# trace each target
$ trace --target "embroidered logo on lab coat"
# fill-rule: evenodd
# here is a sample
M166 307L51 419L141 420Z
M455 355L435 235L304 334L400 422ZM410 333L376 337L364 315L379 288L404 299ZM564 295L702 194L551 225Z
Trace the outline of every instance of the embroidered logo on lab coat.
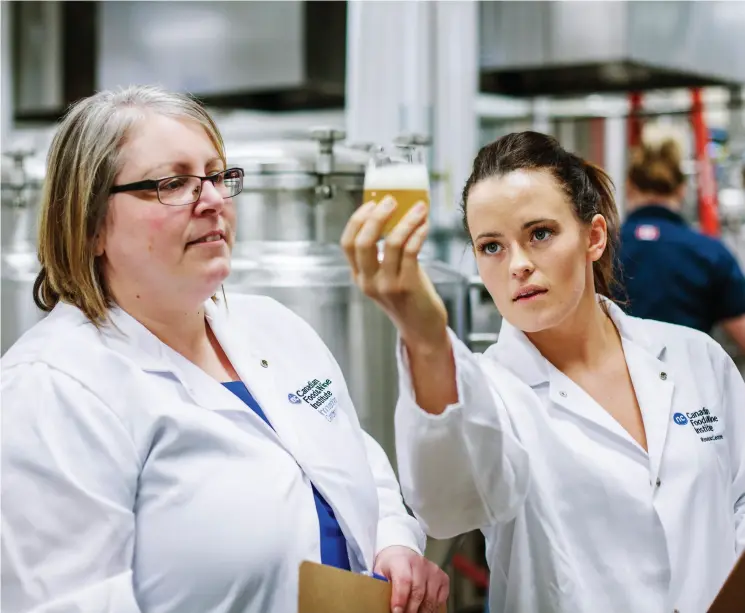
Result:
M296 404L300 404L302 401L298 396L292 393L288 393L288 399L291 403Z
M718 417L705 407L697 411L683 414L681 413L675 413L673 417L675 423L682 426L688 424L692 427L699 436L702 442L709 442L723 439L723 434L715 432L720 429L721 424Z
M323 380L313 379L300 389L296 391L297 396L308 404L331 423L336 416L336 407L338 402L330 388L332 381L328 379Z

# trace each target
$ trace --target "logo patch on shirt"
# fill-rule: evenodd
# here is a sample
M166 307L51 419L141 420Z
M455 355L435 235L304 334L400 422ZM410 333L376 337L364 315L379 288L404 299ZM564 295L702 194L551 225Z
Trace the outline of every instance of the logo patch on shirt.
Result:
M689 424L695 431L702 442L710 442L724 439L720 429L721 424L718 417L712 414L710 410L704 407L700 410L688 413L676 413L672 416L675 423L682 426ZM715 431L720 430L720 433Z
M302 401L298 396L292 393L288 393L288 399L291 403L296 404L300 404Z
M329 379L322 380L314 379L309 381L306 385L296 391L298 402L304 401L330 422L336 417L336 407L338 402L330 388L333 382Z
M635 230L635 236L638 240L645 241L655 241L659 239L660 233L659 227L652 225L646 224L644 225L639 225Z

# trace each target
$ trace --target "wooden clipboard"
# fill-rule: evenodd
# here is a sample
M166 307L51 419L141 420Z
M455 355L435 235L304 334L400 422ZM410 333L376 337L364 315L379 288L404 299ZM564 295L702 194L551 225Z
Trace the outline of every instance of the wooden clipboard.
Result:
M391 587L390 583L371 577L307 561L300 564L299 581L298 613L390 613ZM446 613L446 608L443 604L437 613Z
M708 610L708 613L741 613L745 612L745 552L740 556L714 601Z

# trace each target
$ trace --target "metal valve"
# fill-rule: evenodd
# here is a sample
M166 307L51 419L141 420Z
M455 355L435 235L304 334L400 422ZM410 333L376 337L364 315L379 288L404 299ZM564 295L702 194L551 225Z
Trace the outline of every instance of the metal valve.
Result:
M316 171L319 176L319 183L316 187L315 191L316 195L319 200L324 200L333 198L334 194L334 187L328 181L328 177L333 171L334 167L333 148L335 143L342 140L346 137L346 133L342 130L328 127L317 127L310 130L310 137L319 142L319 154L316 161Z
M346 137L346 133L342 130L326 127L317 127L310 130L310 137L319 142L319 155L317 163L317 172L320 174L328 174L332 171L333 165L333 147L335 143L342 140Z
M27 174L25 160L33 154L33 150L21 148L7 151L3 155L13 160L13 166L12 179L4 186L13 193L11 204L12 208L22 208L27 204L24 192L27 186Z
M330 184L324 182L317 185L315 189L315 193L318 199L325 200L333 198L335 191L334 186Z
M377 146L375 143L367 142L359 142L355 143L349 143L345 146L348 148L365 152L370 152L377 148Z
M394 145L398 147L414 147L419 146L424 147L429 146L433 143L431 137L427 135L414 133L404 134L400 135L394 139Z
M311 138L320 142L327 142L333 145L333 143L342 140L347 136L344 130L328 127L315 127L310 130Z

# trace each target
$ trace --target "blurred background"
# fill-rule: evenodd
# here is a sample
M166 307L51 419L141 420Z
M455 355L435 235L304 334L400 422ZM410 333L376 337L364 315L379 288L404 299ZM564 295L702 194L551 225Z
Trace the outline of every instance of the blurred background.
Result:
M229 162L246 169L246 187L240 196L238 242L227 290L271 294L307 318L324 337L344 370L364 426L380 441L395 463L392 416L397 392L392 327L353 287L337 245L343 224L361 200L365 168L372 148L394 142L425 147L431 175L431 234L422 260L448 305L453 329L477 351L495 341L501 320L479 280L459 217L460 193L478 148L509 131L532 129L554 135L565 147L605 168L616 183L619 208L625 216L625 179L630 148L638 144L645 130L662 127L676 135L683 149L683 169L689 181L682 213L691 226L722 241L745 265L745 2L614 2L342 1L132 1L1 1L2 26L2 127L2 352L41 316L30 297L37 266L35 251L36 205L46 169L45 155L56 124L70 104L101 89L149 82L196 95L210 108L225 137ZM452 612L483 611L487 580L481 535L471 534L452 542L432 542L428 554L452 573ZM741 365L745 364L741 351L718 329L713 332Z

